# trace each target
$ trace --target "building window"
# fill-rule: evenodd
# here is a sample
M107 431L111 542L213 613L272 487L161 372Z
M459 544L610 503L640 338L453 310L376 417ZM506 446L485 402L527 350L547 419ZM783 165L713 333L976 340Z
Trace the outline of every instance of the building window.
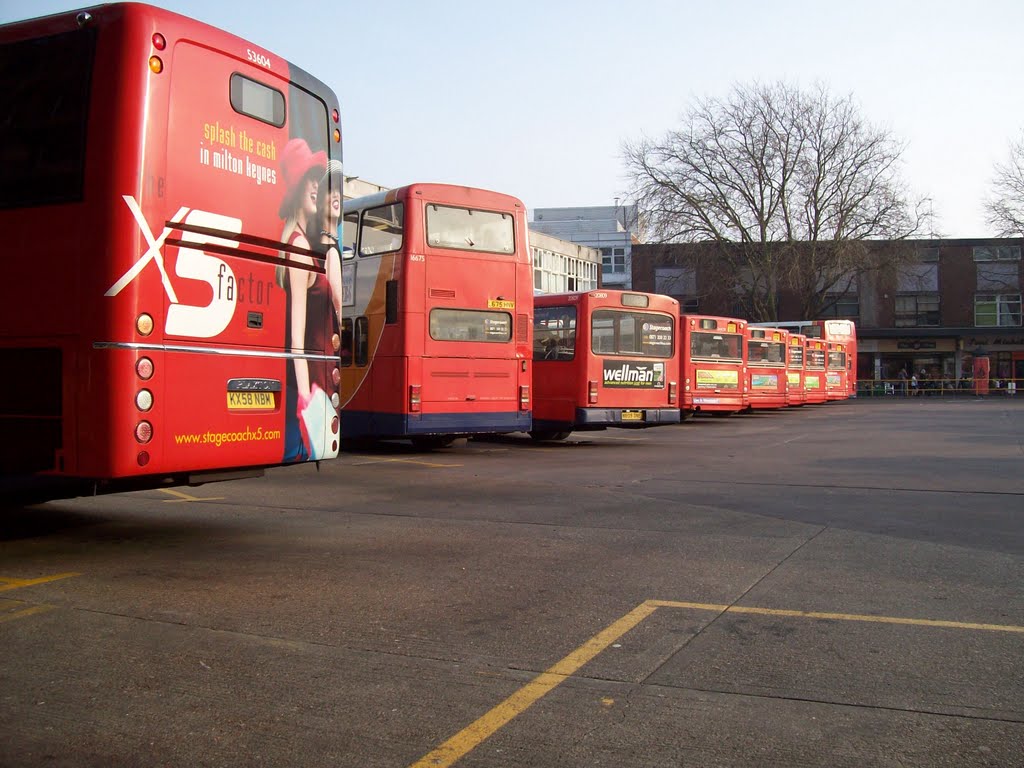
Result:
M604 274L624 274L626 270L625 248L621 247L604 247L600 249L602 256L602 270Z
M975 298L975 327L993 327L1020 326L1022 322L1021 307L1021 294L977 294Z
M896 296L895 305L895 327L936 326L940 326L939 298L938 294L913 294Z
M973 248L974 262L1001 261L1021 261L1021 252L1019 246L999 245L1001 246L977 246Z
M939 260L939 247L928 247L926 248L919 248L917 251L919 261L923 263L937 263Z
M827 308L819 314L819 318L828 319L849 319L855 321L859 319L859 300L857 294L844 294L840 295L834 294L827 294L825 300Z

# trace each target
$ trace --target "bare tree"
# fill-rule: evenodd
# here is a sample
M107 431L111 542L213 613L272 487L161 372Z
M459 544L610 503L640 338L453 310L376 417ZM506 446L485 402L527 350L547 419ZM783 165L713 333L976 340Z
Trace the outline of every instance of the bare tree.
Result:
M1003 237L1024 236L1024 138L1011 142L1007 162L995 165L991 196L985 205L987 216L987 223L994 228L998 236Z
M726 99L700 99L684 119L685 125L657 141L646 138L623 145L623 155L632 192L655 242L710 242L718 245L714 259L705 259L701 272L733 283L733 298L754 320L777 320L780 289L796 291L807 317L827 309L828 297L849 290L862 274L880 268L879 256L863 242L870 239L904 239L920 231L930 214L925 199L911 202L898 173L903 147L886 131L867 125L850 97L835 99L821 85L809 93L783 83L735 87Z

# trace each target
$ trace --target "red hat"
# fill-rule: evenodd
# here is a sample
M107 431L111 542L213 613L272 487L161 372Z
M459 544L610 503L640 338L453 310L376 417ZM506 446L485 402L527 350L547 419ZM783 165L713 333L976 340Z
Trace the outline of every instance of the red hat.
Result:
M322 174L327 167L328 159L324 150L313 153L304 139L294 138L287 142L282 153L281 170L285 186L285 191L281 206L281 212L282 218L292 206L291 202L295 195L301 182L311 170L316 169Z

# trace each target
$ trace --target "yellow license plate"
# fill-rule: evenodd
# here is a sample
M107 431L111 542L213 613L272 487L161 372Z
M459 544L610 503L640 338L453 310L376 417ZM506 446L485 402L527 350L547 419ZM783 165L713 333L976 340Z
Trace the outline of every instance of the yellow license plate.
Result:
M275 398L273 392L229 392L227 394L227 406L229 410L273 410L275 406Z
M644 415L642 411L634 410L622 411L622 421L644 421Z
M515 309L515 302L508 300L488 300L488 309Z

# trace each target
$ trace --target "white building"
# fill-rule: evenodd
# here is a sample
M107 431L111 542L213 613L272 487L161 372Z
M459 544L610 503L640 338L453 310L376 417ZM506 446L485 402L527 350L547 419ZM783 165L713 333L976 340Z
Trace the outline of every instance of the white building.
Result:
M533 220L530 225L531 231L540 232L564 240L598 249L601 255L603 287L625 289L631 288L631 250L633 242L640 242L637 208L633 205L551 208L538 208L533 211Z
M599 287L599 273L601 262L601 256L598 250L584 245L576 244L531 229L529 235L534 277L534 294L543 294L590 291Z

